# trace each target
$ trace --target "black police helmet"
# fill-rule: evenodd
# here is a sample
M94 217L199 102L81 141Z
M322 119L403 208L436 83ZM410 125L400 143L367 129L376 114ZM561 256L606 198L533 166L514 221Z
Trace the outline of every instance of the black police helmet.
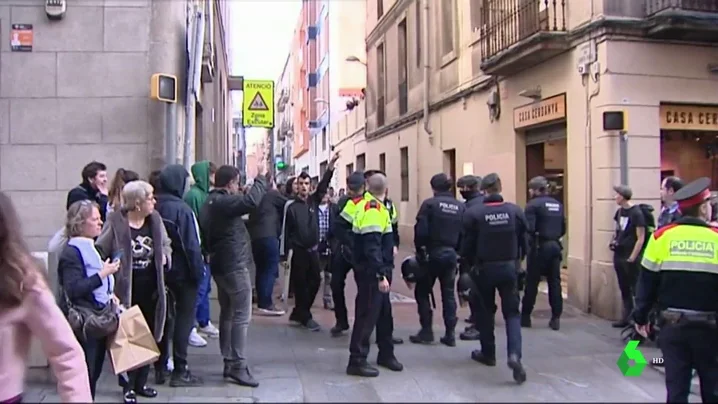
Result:
M487 190L493 188L499 188L500 191L501 181L499 176L495 173L490 173L485 176L482 180L480 184L480 188L483 192L483 190Z
M542 176L538 176L533 178L528 182L528 187L529 189L539 191L544 190L549 187L548 186L549 184L546 178Z
M468 299L472 291L476 287L472 279L468 273L461 273L457 281L457 294L464 300Z
M422 270L421 266L414 255L406 257L402 262L401 267L402 276L404 280L408 283L416 283L418 279L420 279L422 275Z

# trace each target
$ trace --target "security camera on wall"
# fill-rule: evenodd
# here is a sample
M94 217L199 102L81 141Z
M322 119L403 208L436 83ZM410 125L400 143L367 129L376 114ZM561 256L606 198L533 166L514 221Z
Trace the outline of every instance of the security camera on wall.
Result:
M64 16L66 12L66 0L45 0L45 9L47 17L51 20L61 20Z

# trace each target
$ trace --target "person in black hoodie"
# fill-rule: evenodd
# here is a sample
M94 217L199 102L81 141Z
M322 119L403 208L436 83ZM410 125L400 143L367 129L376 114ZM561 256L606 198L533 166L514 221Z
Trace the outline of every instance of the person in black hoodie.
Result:
M288 199L279 192L276 187L272 187L264 196L257 209L251 213L247 225L252 241L253 254L257 270L255 283L257 292L257 306L259 314L269 316L283 316L285 312L275 306L272 300L272 295L274 284L279 274L280 249L279 240L285 205Z
M160 189L156 195L157 204L155 208L162 218L172 244L172 267L166 276L166 282L175 306L174 329L166 333L161 356L156 367L156 379L159 385L164 383L164 374L168 358L168 339L172 340L172 352L174 367L170 380L170 387L186 387L203 385L203 381L189 372L187 365L187 353L190 333L194 325L196 300L199 283L204 277L204 262L200 246L198 225L194 213L182 198L188 186L189 174L183 166L176 164L165 167L159 174Z
M259 175L254 179L252 187L245 194L239 194L240 173L237 168L225 165L219 168L215 175L215 188L210 192L206 201L200 211L200 223L205 249L209 254L209 262L212 275L218 287L218 296L220 308L220 347L224 361L223 376L243 386L256 387L260 384L254 379L249 370L247 360L247 351L248 330L252 308L252 284L249 270L254 265L250 237L242 216L250 213L258 207L266 192L267 184L265 167L261 164L258 168Z
M293 251L291 262L291 276L290 283L294 285L295 306L289 318L290 322L296 322L313 331L321 330L319 324L312 319L311 309L321 284L321 274L318 249L319 239L318 207L327 191L334 171L334 166L340 154L335 154L329 162L325 172L314 193L309 194L311 179L309 173L303 172L296 178L297 192L294 202L288 208L286 218L286 242L289 249Z

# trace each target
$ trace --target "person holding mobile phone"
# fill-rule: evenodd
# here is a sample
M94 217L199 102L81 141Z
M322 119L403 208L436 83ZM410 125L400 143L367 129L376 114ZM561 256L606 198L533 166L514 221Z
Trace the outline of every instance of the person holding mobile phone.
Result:
M120 267L119 261L110 258L103 260L93 241L102 232L102 222L97 204L88 200L74 202L68 209L65 230L68 242L61 253L58 265L59 280L62 291L73 305L96 309L100 309L111 303L119 304L119 300L114 296L115 276ZM84 352L89 378L91 395L94 400L97 382L101 375L106 355L107 337L101 338L94 338L78 337Z

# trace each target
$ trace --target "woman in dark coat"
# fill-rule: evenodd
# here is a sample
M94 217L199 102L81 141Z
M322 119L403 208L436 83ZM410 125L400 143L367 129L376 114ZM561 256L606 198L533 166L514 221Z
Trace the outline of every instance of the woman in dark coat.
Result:
M106 224L96 243L97 247L107 256L122 255L120 269L115 275L115 294L124 307L139 306L157 342L162 339L167 310L164 273L165 267L169 267L168 261L171 256L170 242L160 216L154 209L155 204L154 191L151 185L143 181L133 181L125 185L122 195L123 203L122 209L108 215ZM157 396L157 391L146 385L150 369L148 365L127 373L127 380L120 380L124 390L125 403L136 403L137 395L151 398Z

